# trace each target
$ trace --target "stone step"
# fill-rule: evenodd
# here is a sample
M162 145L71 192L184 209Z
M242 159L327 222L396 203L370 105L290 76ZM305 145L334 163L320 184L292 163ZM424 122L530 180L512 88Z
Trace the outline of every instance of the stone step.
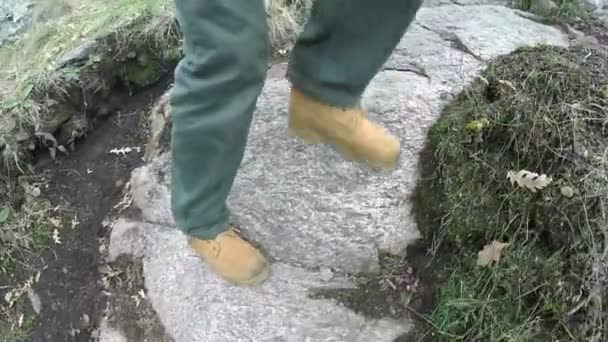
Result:
M143 257L146 291L160 319L176 341L239 341L246 337L248 341L305 341L304 336L310 341L391 341L409 329L409 321L398 321L390 319L369 320L344 307L335 305L331 300L313 300L308 297L309 289L334 288L350 288L354 285L349 279L326 270L308 270L281 263L273 263L272 268L272 278L261 287L241 287L229 286L209 271L187 245L185 237L164 226L120 220L114 224L114 242L110 251L110 257L114 258L126 251L136 256Z

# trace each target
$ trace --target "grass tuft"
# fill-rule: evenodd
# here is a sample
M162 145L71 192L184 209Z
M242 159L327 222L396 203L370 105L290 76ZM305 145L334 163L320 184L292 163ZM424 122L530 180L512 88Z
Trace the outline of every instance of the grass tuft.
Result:
M173 0L45 0L37 3L33 11L33 22L19 39L0 48L0 110L0 158L5 169L12 169L18 173L27 172L27 157L30 151L40 146L51 148L54 154L62 143L54 141L57 126L64 123L64 119L78 113L69 113L62 104L68 102L76 103L73 107L83 106L73 88L87 88L93 92L105 91L116 76L117 69L128 68L120 76L137 85L146 86L150 79L157 80L158 71L154 68L132 71L126 56L130 53L144 49L148 59L172 59L174 63L181 58L180 39L174 16ZM288 48L301 28L308 10L312 4L312 0L271 0L268 9L268 23L272 46L277 49ZM86 62L67 65L62 61L79 49L83 50ZM76 132L79 137L88 129L86 123L78 122ZM105 72L92 77L89 72L97 68ZM91 43L93 53L86 51L87 43Z
M416 209L419 221L432 243L440 280L437 307L429 317L443 341L538 341L575 340L600 341L608 339L607 295L608 273L608 228L606 217L608 201L608 147L605 124L608 113L608 98L604 92L608 84L608 56L602 51L540 47L522 49L493 61L481 79L460 95L445 111L441 119L431 130L424 168L426 176L418 189ZM535 193L509 184L507 171L523 169L550 176L554 180L548 187ZM488 267L477 266L478 251L493 240L509 243L498 264Z

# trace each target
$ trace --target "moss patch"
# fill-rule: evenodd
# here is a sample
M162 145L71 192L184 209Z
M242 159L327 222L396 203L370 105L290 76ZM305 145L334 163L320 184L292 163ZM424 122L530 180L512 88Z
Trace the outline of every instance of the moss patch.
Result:
M549 22L567 22L571 24L581 20L590 20L593 18L592 11L584 6L586 5L580 1L574 0L513 0L511 5L515 8L530 12L546 18Z
M606 290L608 271L607 221L605 216L608 191L606 118L608 114L608 101L602 92L608 81L608 56L603 51L539 47L522 49L492 62L479 82L462 93L445 109L442 119L430 130L428 147L424 155L423 178L417 191L415 211L436 256L440 283L436 308L429 317L442 341L538 341L607 339ZM553 181L546 189L535 192L512 185L505 175L511 171L527 170L552 177ZM499 263L489 267L477 266L478 251L493 240L509 243Z

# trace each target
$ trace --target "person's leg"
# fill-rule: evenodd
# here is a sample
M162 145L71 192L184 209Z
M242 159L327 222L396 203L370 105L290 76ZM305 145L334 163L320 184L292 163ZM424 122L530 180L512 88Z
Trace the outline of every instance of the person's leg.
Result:
M172 158L173 164L171 182L172 210L177 226L192 239L192 246L222 275L238 282L247 282L259 269L263 261L257 251L236 236L229 227L229 211L225 203L242 160L253 112L264 82L269 55L269 45L264 0L175 0L178 21L184 40L184 57L176 69L174 86L171 92L171 100L173 121L172 132Z
M327 141L334 142L341 151L356 159L366 159L372 166L391 167L397 160L399 147L398 142L387 134L380 127L369 122L358 107L358 102L362 93L396 46L415 16L423 0L334 0L330 1L317 1L313 7L310 18L299 37L290 58L288 77L294 87L291 102L290 130L294 134L312 142Z

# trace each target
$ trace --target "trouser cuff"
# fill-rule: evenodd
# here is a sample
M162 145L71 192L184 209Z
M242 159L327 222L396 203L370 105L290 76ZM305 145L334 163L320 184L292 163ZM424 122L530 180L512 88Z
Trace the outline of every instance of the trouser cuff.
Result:
M355 94L345 90L340 90L320 84L301 75L296 71L292 69L288 69L287 76L288 79L293 86L301 92L310 97L335 107L356 107L360 99L361 93Z
M203 240L212 240L222 233L229 229L229 224L227 221L223 221L217 224L210 227L199 227L188 229L181 229L187 236Z

